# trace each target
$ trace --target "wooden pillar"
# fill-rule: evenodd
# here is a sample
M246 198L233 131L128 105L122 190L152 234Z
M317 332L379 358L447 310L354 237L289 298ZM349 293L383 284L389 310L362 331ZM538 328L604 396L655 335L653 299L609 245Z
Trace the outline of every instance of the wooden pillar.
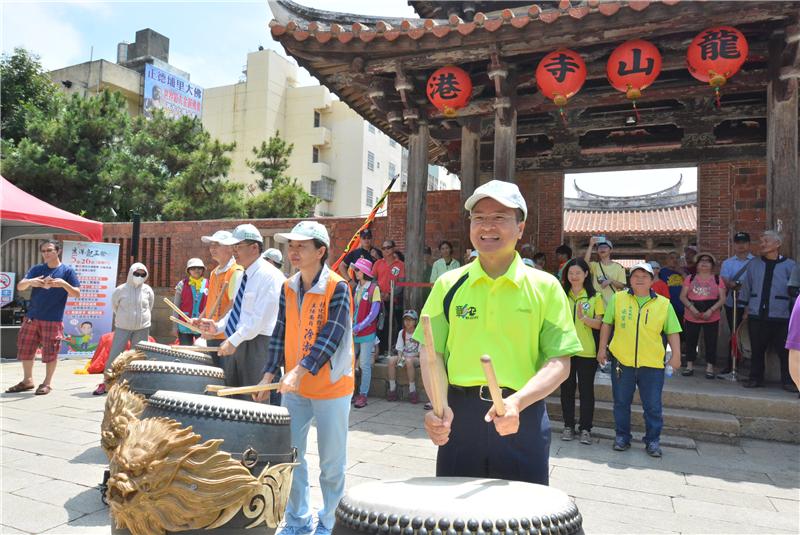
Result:
M471 196L475 189L480 184L480 118L470 118L465 120L462 126L461 139L461 165L460 170L461 196L462 205L470 195Z
M770 67L767 94L767 218L771 227L780 230L784 235L782 254L795 258L800 252L800 169L798 165L798 77L800 69L798 65L798 39L800 39L800 28L793 26L785 33L775 35L771 40L769 46Z
M405 246L406 250L405 275L406 280L416 282L422 282L426 266L424 256L427 198L428 158L429 130L427 123L419 122L416 126L416 131L410 135L409 140L407 199L407 215L405 231ZM421 290L416 288L408 288L405 292L405 308L420 311L423 305Z
M517 110L511 103L511 98L500 99L496 110L495 121L493 179L515 182L515 174L517 121Z

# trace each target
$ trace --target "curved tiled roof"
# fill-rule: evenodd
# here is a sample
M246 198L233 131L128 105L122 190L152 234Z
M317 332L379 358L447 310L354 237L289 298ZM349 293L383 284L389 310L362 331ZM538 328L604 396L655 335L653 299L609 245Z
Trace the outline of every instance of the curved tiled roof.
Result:
M523 28L531 24L550 24L562 17L581 19L589 15L612 16L623 8L641 12L652 4L675 5L681 0L646 0L612 1L589 0L575 1L561 0L556 7L543 7L533 2L530 6L484 13L476 13L472 21L466 22L454 14L447 19L380 18L336 13L307 8L288 0L271 0L270 4L275 18L269 24L273 38L289 35L299 42L310 38L322 43L333 41L347 43L355 39L368 42L378 39L393 41L400 39L417 40L429 35L442 39L453 31L465 36L477 32L494 32L505 26ZM357 21L350 24L344 24L347 19Z
M694 204L675 207L647 210L596 211L564 210L564 234L569 235L594 235L598 234L615 235L668 235L692 233L697 232L697 206Z

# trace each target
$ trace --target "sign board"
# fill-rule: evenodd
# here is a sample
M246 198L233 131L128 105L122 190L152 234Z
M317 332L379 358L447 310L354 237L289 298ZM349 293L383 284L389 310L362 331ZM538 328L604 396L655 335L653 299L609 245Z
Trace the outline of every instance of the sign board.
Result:
M15 284L15 273L11 272L0 272L0 308L12 302L14 298Z
M148 63L145 67L144 88L144 105L143 112L146 118L152 118L154 110L162 110L168 117L177 118L184 116L200 118L202 114L202 104L204 89L179 76Z

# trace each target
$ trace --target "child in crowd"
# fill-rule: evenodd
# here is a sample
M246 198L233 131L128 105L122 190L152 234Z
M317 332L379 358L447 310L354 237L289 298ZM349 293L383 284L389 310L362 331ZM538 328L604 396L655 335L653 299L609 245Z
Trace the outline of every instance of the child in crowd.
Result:
M395 348L397 353L390 357L388 363L389 390L386 397L388 401L398 401L396 378L396 366L405 366L409 385L409 401L413 404L418 404L418 395L415 382L416 368L419 357L419 343L412 338L419 318L417 312L413 310L406 310L403 315L403 329L399 332Z

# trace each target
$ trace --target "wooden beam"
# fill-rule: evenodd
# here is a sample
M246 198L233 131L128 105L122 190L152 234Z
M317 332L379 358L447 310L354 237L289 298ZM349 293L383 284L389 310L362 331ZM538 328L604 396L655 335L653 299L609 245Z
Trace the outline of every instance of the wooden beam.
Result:
M461 129L461 166L459 176L461 184L461 200L463 204L479 184L480 178L480 119L471 118L465 121Z
M787 43L784 35L777 34L770 42L770 79L767 90L767 218L772 228L781 230L784 235L784 255L791 257L800 253L800 168L798 164L798 78L781 79L781 69L796 61L798 53L798 41Z
M429 139L428 125L424 122L420 122L410 137L408 163L407 210L405 232L405 252L406 256L405 267L406 280L413 282L422 282L425 269L424 255L427 199L428 157ZM422 310L422 293L419 288L406 288L405 293L405 307L414 310Z

